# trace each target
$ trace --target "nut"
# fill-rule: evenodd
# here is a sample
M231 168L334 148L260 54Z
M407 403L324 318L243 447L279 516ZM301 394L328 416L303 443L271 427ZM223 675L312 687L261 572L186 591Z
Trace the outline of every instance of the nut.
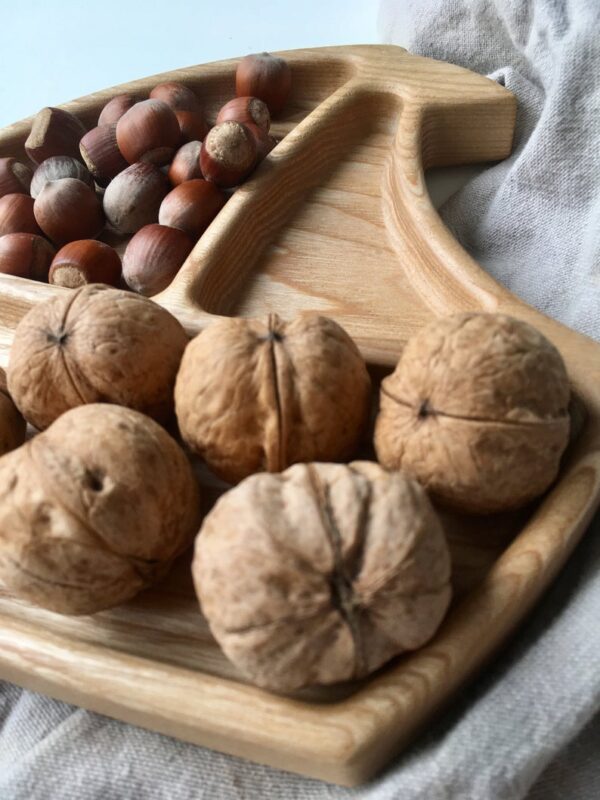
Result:
M190 141L180 147L173 159L168 171L168 178L174 187L186 181L198 178L202 178L202 174L199 161L201 145L201 141Z
M164 575L173 559L188 546L197 528L199 502L198 489L191 468L178 444L158 425L140 413L125 408L94 403L67 412L48 429L0 461L0 578L13 594L29 602L63 614L89 614L122 603Z
M175 376L188 339L181 325L169 312L144 297L93 283L37 304L22 318L16 329L8 366L8 386L13 399L27 420L38 429L45 429L61 414L73 407L88 403L101 402L120 404L139 410L160 421L167 421L172 415Z
M265 102L271 114L275 115L282 111L290 93L292 80L291 71L289 65L283 58L266 53L245 56L240 62L236 71L236 93L238 97L245 97L250 96L258 98Z
M182 183L171 191L164 199L159 210L159 224L176 228L184 231L194 240L198 239L224 205L227 199L224 193L214 184L201 179L197 179Z
M35 171L31 182L30 191L32 197L36 199L44 187L47 183L65 178L73 178L82 181L92 189L94 189L94 179L85 165L78 160L69 156L54 156L47 159L40 164Z
M24 233L11 233L0 237L0 273L9 274L40 281L47 281L49 268L56 251L54 247L44 238L36 234Z
M105 187L114 177L127 168L128 164L123 157L118 146L116 136L116 123L99 126L89 131L80 141L80 153L88 169L100 186Z
M159 100L167 104L175 111L201 111L201 104L196 94L190 89L184 85L178 82L165 82L154 87L150 93L150 98Z
M0 236L11 233L27 233L40 234L42 233L34 215L34 199L24 194L8 194L0 198Z
M260 163L271 151L276 146L277 142L275 138L257 126L247 122L246 126L251 132L255 139L257 150L257 163Z
M140 161L148 162L159 165L168 164L180 143L181 135L178 121L173 110L165 103L159 100L149 99L136 104L123 115L117 122L116 134L119 149L126 160L131 164Z
M270 126L270 114L267 105L258 97L237 97L225 104L220 110L216 119L216 124L231 120L247 124L249 123L268 133Z
M110 124L114 124L134 105L140 100L134 96L127 94L114 96L103 108L98 119L98 126Z
M299 316L287 324L272 313L267 320L225 318L214 323L192 340L186 349L177 378L175 393L176 411L181 434L190 447L202 457L214 472L228 482L236 482L256 471L278 472L295 462L346 460L352 456L362 436L370 410L370 379L364 362L354 342L343 329L331 319L314 315Z
M363 678L399 653L421 647L434 635L450 603L450 558L442 528L421 486L399 473L387 473L374 463L356 462L352 464L301 464L276 475L254 475L220 498L205 519L196 542L192 569L197 595L214 637L230 660L252 681L274 691L292 691L312 684L326 684Z
M527 323L499 314L468 313L437 320L424 328L407 343L394 373L381 382L381 408L376 424L375 445L379 461L388 469L400 469L414 475L438 501L465 512L487 513L518 508L545 491L555 479L569 433L568 407L570 390L566 370L559 352L545 337Z
M69 156L79 159L79 142L86 130L82 123L72 114L62 109L50 107L45 107L35 116L29 136L24 146L28 156L34 163L39 164L51 156Z
M100 283L117 286L121 276L121 259L115 250L107 244L91 239L70 242L62 247L53 259L49 274L49 283L70 288L77 288L85 284Z
M257 159L257 149L254 137L246 126L234 121L228 121L212 128L202 143L200 154L200 165L204 178L213 182L222 187L227 188L239 185L249 174L254 167Z
M181 230L157 224L151 224L142 228L133 236L128 244L123 257L123 277L130 288L142 295L153 296L167 287L171 282L192 250L194 242L188 235Z
M180 129L180 141L187 142L198 140L203 140L208 132L209 128L202 112L184 111L176 110L175 113Z
M104 216L101 203L92 189L80 180L72 178L65 178L47 183L36 198L33 209L36 220L43 232L58 246L80 239L93 238L99 234L104 224Z
M17 409L10 396L7 389L5 372L0 367L0 456L1 456L21 446L25 440L26 430L26 424L24 419Z
M160 204L170 189L168 180L158 167L152 164L140 162L130 166L114 178L107 187L103 199L103 205L107 220L119 234L134 233L147 224L157 221Z
M0 198L7 194L20 193L29 193L29 189L32 177L32 172L30 167L11 157L0 158Z

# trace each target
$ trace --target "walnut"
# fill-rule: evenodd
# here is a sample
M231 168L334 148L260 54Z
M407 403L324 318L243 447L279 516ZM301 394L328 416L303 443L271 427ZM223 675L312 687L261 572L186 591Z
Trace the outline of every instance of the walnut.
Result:
M106 402L124 405L143 412L162 422L167 420L173 411L173 390L177 369L188 339L182 326L170 313L146 298L99 284L91 284L36 305L23 317L16 329L8 369L8 384L15 403L28 421L38 429L44 429L68 409L87 403Z
M262 473L251 477L221 497L207 517L197 538L192 569L196 591L213 634L229 659L248 677L261 686L278 691L290 691L313 684L326 684L364 677L397 654L420 647L433 636L447 609L451 595L449 554L442 528L422 487L399 473L388 473L374 463L356 462L349 464L298 464L279 474Z
M0 578L17 597L64 614L87 614L121 603L163 575L173 558L191 543L199 523L199 498L195 476L181 448L156 422L134 410L106 404L82 405L62 415L50 428L0 460Z
M0 368L0 456L20 446L25 441L26 427L26 423L13 402L8 392L4 370Z
M440 319L425 327L407 343L394 373L382 381L381 408L376 424L375 443L378 459L386 468L404 470L415 476L436 499L461 511L488 513L520 507L546 490L556 477L569 434L568 406L570 391L566 370L559 352L542 334L526 323L504 315L467 313Z
M370 400L370 379L364 362L355 344L345 331L331 319L314 315L300 316L286 323L272 313L267 320L230 318L215 323L196 337L186 349L177 378L175 393L176 413L182 435L191 448L202 456L212 470L226 481L236 482L256 471L280 471L296 461L344 461L353 455L368 419Z

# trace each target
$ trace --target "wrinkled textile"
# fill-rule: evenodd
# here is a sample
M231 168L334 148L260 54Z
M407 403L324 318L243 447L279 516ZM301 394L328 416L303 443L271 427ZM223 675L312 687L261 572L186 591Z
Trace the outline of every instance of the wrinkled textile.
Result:
M375 781L352 791L244 762L104 718L4 684L0 685L0 798L4 800L267 800L319 800L349 798L365 800L589 800L600 795L599 730L593 719L600 706L600 525L597 519L562 573L512 641L476 681L463 691L441 717ZM441 0L430 2L385 1L381 6L380 26L385 41L408 43L414 52L457 63L499 79L519 98L519 113L514 155L473 179L444 205L441 214L458 239L492 275L539 309L600 340L600 105L600 2Z

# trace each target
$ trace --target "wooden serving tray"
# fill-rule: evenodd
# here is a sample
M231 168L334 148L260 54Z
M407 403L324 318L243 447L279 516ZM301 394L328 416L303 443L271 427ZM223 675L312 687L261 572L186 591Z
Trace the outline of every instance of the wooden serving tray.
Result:
M453 557L454 604L434 640L420 651L397 660L364 682L284 698L246 684L219 651L199 613L189 574L189 556L182 557L166 580L121 607L89 617L67 618L34 608L0 592L0 676L21 685L157 731L271 765L347 785L367 780L393 756L469 676L505 641L563 565L597 507L599 495L600 346L534 311L487 276L449 234L429 201L423 170L435 166L497 160L510 154L515 118L515 97L494 82L457 67L414 56L395 46L357 46L284 52L293 69L293 96L285 117L274 125L274 133L286 136L249 181L237 191L201 239L172 285L155 299L178 316L193 333L220 315L263 315L274 310L285 317L302 310L316 310L337 319L357 341L375 374L392 368L406 338L436 315L472 309L507 312L540 328L562 351L575 389L588 411L583 431L567 453L558 483L540 503L516 515L445 519ZM235 60L169 72L103 91L64 106L92 126L105 100L120 92L148 92L159 80L182 80L206 99L209 115L234 94ZM0 275L0 363L6 363L15 325L32 304L64 290ZM22 155L30 119L0 132L0 155Z

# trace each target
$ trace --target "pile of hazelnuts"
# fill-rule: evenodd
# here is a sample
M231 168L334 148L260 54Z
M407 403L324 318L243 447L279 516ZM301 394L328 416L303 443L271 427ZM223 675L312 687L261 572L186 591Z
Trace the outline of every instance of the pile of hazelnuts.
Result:
M269 134L271 116L282 111L291 89L291 70L285 59L265 53L243 57L236 70L236 98L223 105L212 128L208 125L199 97L187 86L173 81L155 86L145 100L126 94L115 96L102 109L96 126L88 132L78 118L61 108L42 108L35 118L24 149L36 170L12 157L0 158L0 272L71 288L94 282L126 287L149 297L167 288L198 240L228 199L231 190L242 183L278 142ZM110 241L132 235L121 259L115 248L97 239L103 232Z

